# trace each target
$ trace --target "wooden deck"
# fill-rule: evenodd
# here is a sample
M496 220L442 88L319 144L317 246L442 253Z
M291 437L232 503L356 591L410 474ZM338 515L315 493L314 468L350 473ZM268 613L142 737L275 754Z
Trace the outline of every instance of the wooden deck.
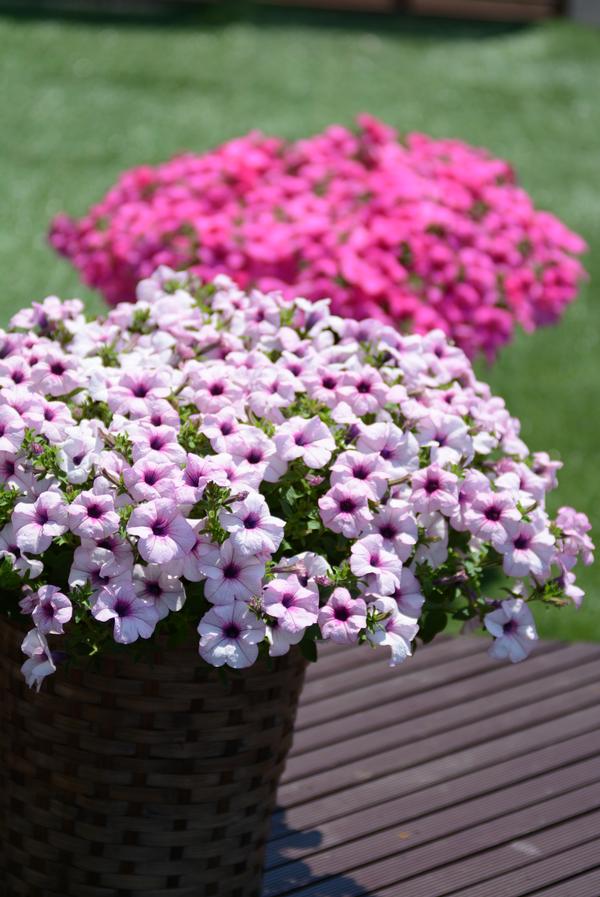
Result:
M455 638L422 649L399 670L389 670L380 652L329 649L309 672L300 709L294 746L279 792L279 803L268 851L263 897L444 897L600 897L600 644L541 643L527 663L503 666L486 657L487 641Z

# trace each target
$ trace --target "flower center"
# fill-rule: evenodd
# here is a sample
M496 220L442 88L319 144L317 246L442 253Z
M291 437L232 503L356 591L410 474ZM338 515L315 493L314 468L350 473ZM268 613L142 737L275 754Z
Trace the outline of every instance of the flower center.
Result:
M363 466L359 465L352 470L353 477L362 480L366 480L369 475L369 470Z
M41 526L45 525L48 522L49 518L48 512L43 508L36 509L35 519L35 523Z
M425 486L425 490L428 495L430 495L437 491L440 487L440 483L439 479L435 478L431 478L426 481Z
M212 396L219 396L223 394L225 390L223 383L214 383L209 387L209 391Z
M379 528L379 532L383 539L390 540L394 538L397 534L395 529L390 522L383 525Z
M335 389L336 385L336 381L332 376L327 376L322 379L322 386L326 389L330 390Z
M55 361L50 364L50 370L52 374L59 376L65 373L65 367L61 361Z
M156 519L151 528L154 535L160 537L167 535L168 531L168 522L161 518Z
M160 597L162 593L162 589L160 585L157 581L150 581L145 584L145 589L148 594L154 597Z
M236 623L232 622L224 626L223 633L227 639L236 639L240 637L241 631L239 627Z
M516 620L510 619L503 627L503 634L508 635L515 633L518 629L518 624Z
M101 507L96 504L91 504L87 510L88 516L94 519L98 519L102 517L103 512Z
M223 569L223 575L225 579L233 580L238 578L240 571L240 567L233 563L228 563Z
M289 608L294 602L294 593L287 593L282 596L281 601L282 605L286 608Z
M154 450L160 450L165 444L164 440L160 435L156 435L151 438L149 443L149 447Z
M260 521L259 515L253 512L250 512L243 521L244 527L247 529L253 529L257 527Z
M130 616L131 612L131 606L130 602L125 599L121 598L115 602L114 609L115 613L121 618L125 617Z
M487 508L484 515L486 519L492 522L496 522L500 520L501 512L499 508L495 506L491 506Z
M146 386L142 384L139 384L134 387L132 391L134 396L140 398L144 398L148 395L148 390Z
M159 477L157 472L152 470L147 470L144 474L144 482L148 485L154 485L158 481Z
M303 433L297 433L294 437L294 441L296 445L301 447L305 445L306 443L305 437Z
M260 450L255 448L251 450L247 456L247 461L252 464L256 464L262 461L263 455Z
M352 513L356 508L356 504L354 500L350 498L345 498L340 501L339 506L341 512L346 513Z
M371 392L371 384L367 381L362 380L358 383L356 388L359 393L363 394L367 394Z
M350 616L350 612L348 608L344 606L340 606L335 609L334 614L335 619L339 621L344 622L348 620Z
M531 539L524 535L520 535L516 537L513 543L515 549L520 550L524 550L528 548Z

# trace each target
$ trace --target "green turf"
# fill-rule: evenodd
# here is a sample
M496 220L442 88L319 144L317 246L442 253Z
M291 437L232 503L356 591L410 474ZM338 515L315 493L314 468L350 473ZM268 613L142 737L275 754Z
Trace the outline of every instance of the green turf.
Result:
M92 307L100 307L98 299L79 287L76 274L45 247L45 229L51 216L62 209L78 215L102 195L122 169L145 161L157 162L182 149L201 150L253 128L292 137L311 133L334 121L350 123L357 112L368 111L403 129L463 138L511 160L538 204L552 210L585 236L592 248L587 261L592 280L559 327L519 337L490 372L480 369L523 422L523 434L533 448L557 451L565 463L557 501L574 504L599 521L600 477L598 473L600 306L595 300L595 279L600 279L600 31L561 21L523 27L258 9L245 5L241 11L208 10L185 17L148 21L0 14L0 155L3 200L0 213L0 324L19 306L50 293L84 296ZM599 567L582 572L580 582L589 592L586 609L540 614L542 635L600 639Z

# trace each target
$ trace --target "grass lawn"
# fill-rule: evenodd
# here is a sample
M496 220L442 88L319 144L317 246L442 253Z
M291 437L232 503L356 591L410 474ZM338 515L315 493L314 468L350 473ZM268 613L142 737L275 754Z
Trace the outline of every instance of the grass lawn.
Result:
M57 18L13 13L0 2L0 158L3 199L0 209L0 325L21 305L51 293L83 296L93 308L101 307L98 298L79 287L76 274L45 246L45 229L51 216L62 209L78 215L99 198L123 168L144 162L157 162L183 149L201 150L253 128L291 137L309 134L334 121L350 123L357 112L368 111L403 129L462 138L511 160L538 204L554 211L588 240L591 250L586 262L592 278L560 327L520 336L492 370L480 369L523 422L523 434L532 448L554 450L566 463L555 503L573 503L600 524L599 419L600 304L595 298L600 269L600 31L558 20L531 27L506 26L254 8L246 3L242 12L205 9L168 20ZM584 610L539 613L542 635L600 640L600 566L583 571L579 582L589 594Z

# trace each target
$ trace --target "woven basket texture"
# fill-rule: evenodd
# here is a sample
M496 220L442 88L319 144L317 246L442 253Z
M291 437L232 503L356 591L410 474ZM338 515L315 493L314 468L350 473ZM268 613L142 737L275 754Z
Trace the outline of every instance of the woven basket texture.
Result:
M306 665L296 648L269 666L262 661L223 682L192 647L158 653L151 660L136 663L130 654L104 660L100 668L61 670L45 681L39 694L28 689L20 673L22 633L0 619L0 869L0 893L5 897L238 897L259 897L264 850L278 782L292 739L295 714Z

